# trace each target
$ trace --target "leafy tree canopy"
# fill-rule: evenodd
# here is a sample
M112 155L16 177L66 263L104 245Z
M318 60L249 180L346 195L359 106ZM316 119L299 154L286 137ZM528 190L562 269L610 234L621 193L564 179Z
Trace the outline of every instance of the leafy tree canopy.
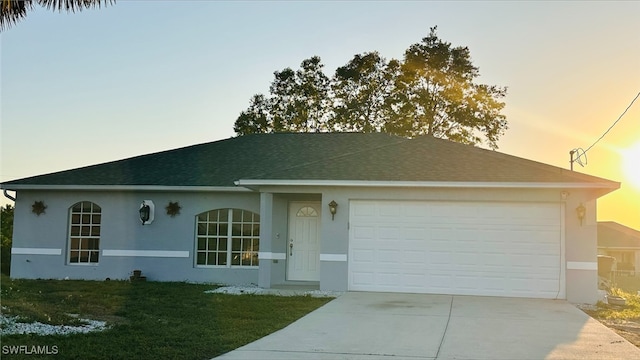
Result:
M10 271L12 241L13 228L14 207L8 204L5 206L0 206L0 220L1 224L0 231L0 271L4 274L9 275Z
M1 0L0 15L0 31L4 31L12 25L25 18L28 12L34 8L34 3L52 10L64 11L71 12L80 11L84 9L115 3L115 0Z
M428 135L474 145L485 143L493 149L497 149L497 142L508 126L506 118L502 113L505 104L502 100L507 94L506 87L476 83L480 70L472 64L469 48L465 47L455 47L437 37L437 27L432 27L428 36L406 50L402 60L393 59L388 61L375 51L356 55L346 64L337 69L331 79L324 75L320 57L315 56L303 61L297 71L288 68L274 73L275 77L270 87L270 95L257 94L252 97L248 108L241 113L233 126L237 135L278 132L383 132L410 138L423 135Z
M13 228L14 208L12 205L8 204L5 206L0 206L0 222L1 224L0 229L0 233L7 236L11 237L13 232Z

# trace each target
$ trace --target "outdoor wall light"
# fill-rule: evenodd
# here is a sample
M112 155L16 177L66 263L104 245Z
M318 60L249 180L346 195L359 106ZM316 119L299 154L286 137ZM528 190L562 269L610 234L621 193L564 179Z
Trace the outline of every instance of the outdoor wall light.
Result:
M585 206L581 203L576 209L577 216L580 221L580 222L581 227L583 223L583 219L584 219L586 214L586 210Z
M329 210L332 216L332 220L333 220L336 213L337 213L337 209L338 205L335 201L332 200L328 205L329 205Z
M153 201L149 200L144 200L141 204L139 210L139 216L142 223L142 225L149 224L153 223L154 217L154 213L155 207Z

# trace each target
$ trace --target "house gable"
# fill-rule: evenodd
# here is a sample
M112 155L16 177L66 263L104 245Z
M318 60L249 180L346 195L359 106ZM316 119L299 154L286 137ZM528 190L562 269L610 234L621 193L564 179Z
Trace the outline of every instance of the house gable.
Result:
M619 249L640 250L640 231L630 228L615 222L607 221L609 222L598 222L598 247L602 248L613 249L617 248Z

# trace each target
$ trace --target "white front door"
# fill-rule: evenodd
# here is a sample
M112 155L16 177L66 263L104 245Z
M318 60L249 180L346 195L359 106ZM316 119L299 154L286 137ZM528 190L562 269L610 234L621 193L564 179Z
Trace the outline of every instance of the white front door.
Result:
M320 203L312 202L291 202L289 206L289 233L287 257L287 280L319 281L320 226Z

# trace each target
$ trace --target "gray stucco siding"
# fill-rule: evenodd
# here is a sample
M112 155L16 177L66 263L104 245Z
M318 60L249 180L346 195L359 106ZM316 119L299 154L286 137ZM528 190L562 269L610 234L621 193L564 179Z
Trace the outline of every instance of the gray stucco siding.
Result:
M13 248L61 249L61 255L13 254L11 276L21 278L63 278L103 280L108 277L112 279L127 279L134 269L140 269L149 280L258 284L258 268L197 267L194 263L196 215L213 209L234 208L260 213L260 199L257 193L232 193L100 192L96 191L76 192L20 191L16 203ZM69 208L79 201L91 201L101 207L100 259L98 264L68 264L68 244ZM155 205L155 219L152 224L142 226L138 216L138 209L142 200L152 200ZM164 208L169 201L178 202L182 208L179 214L173 217L167 215ZM47 206L46 212L38 217L30 211L34 201L43 201ZM104 256L106 251L130 251L126 256ZM135 256L135 251L141 250L144 256Z
M599 196L597 192L585 189L477 188L459 189L455 188L367 188L345 187L286 187L287 195L281 194L285 189L277 187L264 187L259 191L273 194L273 234L282 234L287 225L287 204L293 194L322 193L321 256L343 255L346 261L321 261L320 288L324 290L346 291L348 287L349 213L349 205L351 200L398 200L482 202L521 203L554 203L561 207L563 213L561 239L563 263L561 277L564 282L566 297L569 301L581 303L594 303L598 298L596 269L590 269L596 262L596 212L595 199ZM276 264L270 264L269 278L272 285L283 282L286 271L286 261L280 261ZM286 252L286 240L275 240L271 241L271 250L275 252ZM581 224L577 218L575 210L581 203L587 207L587 217ZM338 210L333 220L329 212L328 203L333 200L338 203ZM565 199L561 198L563 190L569 194ZM572 269L573 266L584 267L580 269ZM265 279L261 285L268 286Z
M584 189L479 188L335 187L328 186L306 187L302 186L286 187L272 186L253 192L173 192L81 191L75 192L53 191L19 191L16 203L13 243L14 249L29 248L52 253L59 249L58 255L14 253L12 261L12 276L20 278L61 278L103 280L108 277L112 279L127 279L134 269L140 269L149 280L234 284L257 284L268 287L286 283L289 210L290 203L298 201L320 202L321 219L320 230L320 288L324 290L346 291L348 287L349 217L351 200L399 200L522 203L555 203L563 210L561 238L563 259L562 276L565 280L566 298L573 302L594 303L597 299L597 256L596 199L599 195L597 191ZM260 258L260 267L200 267L195 264L196 214L222 208L243 209L261 214L260 253L267 258ZM100 206L102 213L99 263L88 265L68 264L69 208L79 201L90 201ZM143 226L138 219L138 209L142 200L152 200L156 207L154 223ZM178 201L182 208L180 214L173 217L166 215L164 207L170 202ZM46 212L38 217L30 211L34 201L43 201L47 206ZM575 210L581 203L587 208L586 217L581 224ZM339 204L334 220L329 212L328 203L333 200ZM562 190L569 193L566 199L562 199Z

